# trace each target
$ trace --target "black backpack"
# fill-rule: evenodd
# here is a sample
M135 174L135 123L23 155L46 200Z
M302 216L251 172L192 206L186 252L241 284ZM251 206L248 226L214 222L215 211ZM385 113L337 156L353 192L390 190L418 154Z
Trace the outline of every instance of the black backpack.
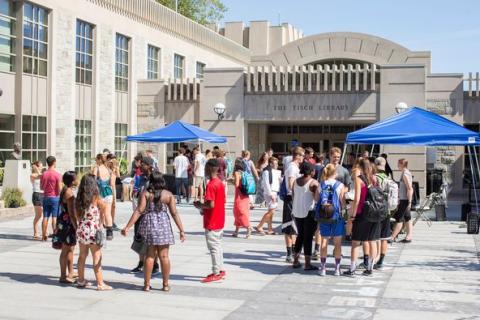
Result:
M364 216L367 221L374 223L380 222L384 220L387 216L388 212L388 203L387 198L384 193L379 186L369 186L368 181L365 176L360 176L360 177L367 187L367 193L363 209L361 214Z

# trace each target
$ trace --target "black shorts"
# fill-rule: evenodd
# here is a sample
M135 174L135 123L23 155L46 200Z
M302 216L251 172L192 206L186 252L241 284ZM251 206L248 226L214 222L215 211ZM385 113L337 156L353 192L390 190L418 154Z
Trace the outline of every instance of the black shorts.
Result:
M402 222L407 222L411 220L411 216L410 207L408 201L409 200L400 200L399 203L397 210L394 215L394 217L397 223Z
M283 202L283 206L282 227L282 233L289 235L295 235L296 233L296 229L294 225L295 223L294 219L292 215L292 210L293 200L291 195L287 195Z
M356 216L355 220L353 221L352 234L352 241L374 241L380 239L380 222L373 223L368 221L363 218L362 214Z
M32 202L34 206L43 206L43 193L37 192L33 192L32 197Z
M387 240L391 237L392 231L390 221L390 216L386 216L388 217L382 221L380 227L380 240Z

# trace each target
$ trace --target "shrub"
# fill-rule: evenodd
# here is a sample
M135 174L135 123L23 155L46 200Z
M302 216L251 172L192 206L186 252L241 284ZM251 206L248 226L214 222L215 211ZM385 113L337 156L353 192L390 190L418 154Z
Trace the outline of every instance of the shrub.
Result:
M22 191L17 188L7 188L3 190L2 200L4 201L6 209L7 208L16 208L21 207L26 205L25 201L22 197Z
M126 158L122 157L121 157L117 160L119 160L119 167L120 175L123 176L127 174L128 172L128 162Z

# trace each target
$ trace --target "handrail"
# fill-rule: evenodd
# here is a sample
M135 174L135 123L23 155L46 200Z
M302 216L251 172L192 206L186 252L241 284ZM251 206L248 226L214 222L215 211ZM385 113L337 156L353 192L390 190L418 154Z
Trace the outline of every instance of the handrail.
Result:
M97 5L154 28L166 31L172 34L193 42L196 44L218 52L244 64L250 63L250 51L246 48L227 38L204 26L191 20L160 4L153 0L86 0Z

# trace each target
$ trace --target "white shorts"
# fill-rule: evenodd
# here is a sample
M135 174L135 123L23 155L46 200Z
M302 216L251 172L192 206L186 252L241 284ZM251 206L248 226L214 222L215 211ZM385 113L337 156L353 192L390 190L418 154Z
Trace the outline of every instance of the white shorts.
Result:
M276 196L276 201L273 201L271 195L264 194L264 198L266 202L267 206L269 210L276 209L278 206L278 199ZM272 193L276 195L276 192L272 192Z
M109 203L109 204L113 203L113 195L111 195L104 197L103 200L105 203Z

